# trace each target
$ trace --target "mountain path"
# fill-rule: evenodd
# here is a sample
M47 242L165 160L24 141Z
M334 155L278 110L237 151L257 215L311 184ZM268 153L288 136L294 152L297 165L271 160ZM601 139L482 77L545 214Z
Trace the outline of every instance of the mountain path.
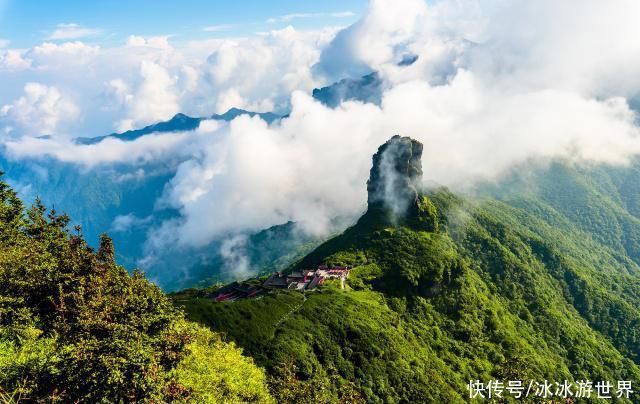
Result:
M298 305L293 308L287 313L283 315L283 317L274 324L274 333L277 328L292 315L303 307L304 303L307 301L307 297L305 293L303 293L303 301Z

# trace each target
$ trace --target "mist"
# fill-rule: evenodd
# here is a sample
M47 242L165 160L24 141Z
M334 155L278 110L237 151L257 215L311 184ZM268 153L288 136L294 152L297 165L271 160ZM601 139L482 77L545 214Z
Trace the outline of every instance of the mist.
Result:
M277 84L289 94L286 102L273 98L263 106L288 105L291 115L270 125L256 117L240 116L228 124L210 125L204 130L176 135L150 135L128 143L112 140L88 147L58 140L22 138L6 143L8 152L16 158L33 158L44 155L86 167L125 162L133 167L144 162L180 156L181 162L157 206L176 209L180 216L150 231L146 247L150 258L169 248L200 248L217 239L228 238L224 252L244 269L249 265L241 257L243 235L293 220L303 233L323 236L336 230L331 221L337 217L356 217L366 209L366 183L374 151L394 134L411 137L425 144L422 163L424 181L462 190L480 181L493 181L522 163L563 159L578 164L625 164L640 152L637 113L628 104L640 91L640 28L634 16L640 15L640 3L631 0L595 1L469 1L373 0L361 21L334 34L331 40L316 40L314 49L304 47L305 63L296 82ZM321 83L377 71L384 81L382 101L377 104L348 101L330 109L309 96L308 83ZM230 54L243 60L257 55L243 46L258 46L252 41L238 41L207 60L218 69L216 78L232 73L221 60ZM262 95L267 83L252 86ZM409 56L416 61L412 64L400 63ZM233 86L227 92L233 101Z

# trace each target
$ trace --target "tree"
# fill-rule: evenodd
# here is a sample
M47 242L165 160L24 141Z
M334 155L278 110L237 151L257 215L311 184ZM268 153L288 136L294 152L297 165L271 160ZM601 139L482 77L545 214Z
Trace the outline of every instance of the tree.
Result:
M8 397L25 397L31 400L110 402L152 401L157 402L191 400L202 402L237 401L269 401L264 372L258 368L234 346L224 342L221 338L186 321L182 312L177 309L158 287L147 281L142 273L136 271L131 275L116 263L113 242L106 234L102 234L97 252L88 245L79 232L73 235L68 231L69 217L50 211L38 199L25 213L22 202L7 184L0 182L0 393ZM225 366L212 366L211 358L225 358ZM217 371L199 374L192 369L208 368ZM239 384L238 369L244 369L244 378ZM216 384L202 379L215 376Z

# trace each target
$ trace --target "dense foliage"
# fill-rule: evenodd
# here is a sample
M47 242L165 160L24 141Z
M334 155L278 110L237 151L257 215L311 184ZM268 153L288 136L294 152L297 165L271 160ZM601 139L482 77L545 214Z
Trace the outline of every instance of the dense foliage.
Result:
M312 267L321 263L354 265L345 290L334 284L304 295L289 292L271 294L262 299L223 303L180 294L175 299L186 309L190 318L226 334L269 370L275 397L286 402L466 402L468 380L625 380L640 387L640 256L636 247L640 226L638 198L640 183L625 170L606 168L583 169L556 163L527 176L506 179L501 186L488 185L482 198L461 198L442 188L427 192L410 218L394 227L377 212L369 211L357 224L308 255L296 267Z
M47 209L38 201L25 213L22 203L10 187L0 181L0 392L4 400L36 400L74 402L190 401L205 402L238 401L271 401L265 385L265 375L232 344L227 343L209 330L188 322L159 289L137 272L132 275L116 264L113 243L103 234L97 252L89 247L77 228L75 235L67 231L68 217Z
M460 197L442 188L423 193L407 218L390 222L384 211L372 209L341 235L319 246L291 269L313 267L321 263L354 266L344 290L337 281L307 294L285 291L257 298L216 304L207 293L192 290L172 295L173 303L139 273L130 274L117 265L112 241L104 235L96 251L89 247L78 230L70 234L68 217L47 211L39 202L26 211L13 190L0 182L0 400L25 399L94 402L164 401L179 402L466 402L468 380L629 380L640 387L640 174L635 165L627 168L598 167L582 168L556 163L482 187L481 197ZM272 233L264 233L262 242L269 247ZM186 308L190 323L175 306ZM253 360L268 370L268 377Z

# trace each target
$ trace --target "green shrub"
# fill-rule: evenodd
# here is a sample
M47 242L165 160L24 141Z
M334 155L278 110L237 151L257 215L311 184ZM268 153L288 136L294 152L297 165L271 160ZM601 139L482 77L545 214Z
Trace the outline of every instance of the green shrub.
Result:
M217 335L184 321L183 315L161 291L137 271L132 275L115 263L113 244L106 235L101 236L99 249L95 251L85 242L78 229L75 235L66 230L70 219L53 211L48 212L38 200L24 215L22 203L11 188L0 181L0 391L5 399L27 398L32 401L97 402L158 402L182 400L205 402L269 401L264 374L232 344L225 343ZM200 369L207 370L200 375L195 372Z

